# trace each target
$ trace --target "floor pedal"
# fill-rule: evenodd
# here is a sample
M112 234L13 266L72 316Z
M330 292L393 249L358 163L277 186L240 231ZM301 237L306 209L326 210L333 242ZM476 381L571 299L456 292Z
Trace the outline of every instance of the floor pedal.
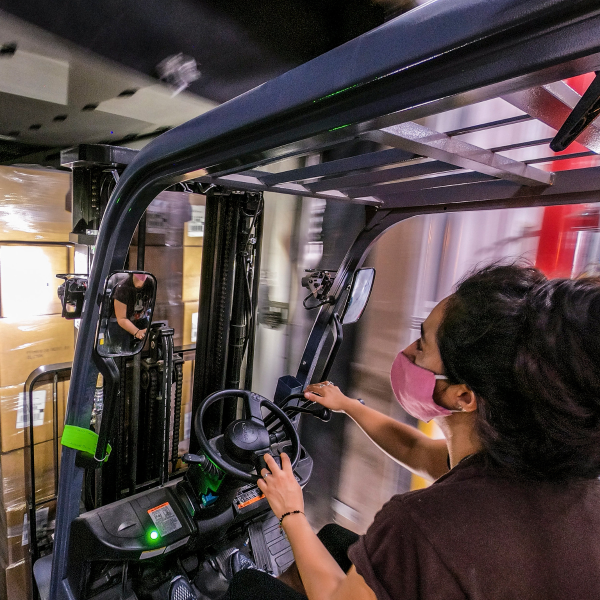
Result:
M263 523L259 522L250 525L248 531L255 564L260 569L269 573L272 573L273 571L266 542L263 533Z
M262 535L267 547L269 558L272 568L271 574L277 576L287 569L294 561L293 553L290 545L285 535L279 526L279 521L275 515L272 515L262 522Z
M231 579L230 569L228 565L228 559L233 553L238 551L238 548L234 547L230 547L232 548L227 548L219 553L214 557L214 561L218 570L224 575L226 579Z
M193 590L188 580L181 575L176 577L172 580L169 592L169 600L198 600L197 596Z

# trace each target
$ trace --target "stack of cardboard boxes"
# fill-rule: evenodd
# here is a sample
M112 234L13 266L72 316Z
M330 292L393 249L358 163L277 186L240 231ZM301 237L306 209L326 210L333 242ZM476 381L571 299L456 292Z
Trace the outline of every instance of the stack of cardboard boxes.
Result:
M29 465L29 450L24 428L29 420L29 407L24 392L24 384L31 372L43 365L72 361L74 349L74 323L60 317L61 307L56 291L60 282L55 275L72 271L73 249L68 245L71 228L70 195L70 175L64 172L16 167L0 167L0 596L14 600L27 600L31 595L26 496L26 475ZM37 499L43 499L54 494L53 407L54 397L52 384L36 386L33 395L33 427L36 470L35 483ZM56 397L60 435L62 431L68 383L59 382ZM38 510L38 528L54 518L55 503L49 503Z
M28 400L24 393L24 384L31 372L43 365L72 361L74 350L74 322L61 318L61 306L56 292L59 284L56 274L75 272L73 250L68 240L72 226L70 199L70 174L53 170L0 166L0 597L15 600L30 600L31 588L26 496L27 492L26 474L29 470L29 451L25 425L29 418ZM145 269L156 276L158 284L154 321L162 321L175 329L175 345L195 343L204 222L204 197L184 193L162 192L147 210ZM53 404L54 396L52 384L37 386L33 394L33 408L36 498L42 499L54 493ZM184 367L181 437L189 439L191 423L191 400L193 364L190 360ZM59 435L61 436L69 382L59 382L57 393ZM38 509L38 530L54 519L55 504L50 502ZM129 268L135 271L137 263L137 236L135 234L129 256Z

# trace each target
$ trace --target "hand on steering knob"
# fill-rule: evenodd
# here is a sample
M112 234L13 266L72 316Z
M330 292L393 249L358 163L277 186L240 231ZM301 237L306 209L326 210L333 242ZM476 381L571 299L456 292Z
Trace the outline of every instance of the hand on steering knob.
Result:
M294 475L289 457L285 453L281 453L281 469L277 464L273 457L268 453L263 456L268 468L261 471L262 479L259 479L257 484L259 488L265 495L271 508L279 520L283 514L298 511L304 512L304 504L302 490Z
M305 389L304 394L306 399L317 403L335 412L345 412L348 405L354 401L350 398L344 395L336 385L328 381L311 384Z

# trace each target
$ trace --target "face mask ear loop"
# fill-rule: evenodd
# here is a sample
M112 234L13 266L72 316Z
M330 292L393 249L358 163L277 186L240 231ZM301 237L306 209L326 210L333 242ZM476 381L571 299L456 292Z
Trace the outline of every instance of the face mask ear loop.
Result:
M448 380L448 377L444 375L436 374L434 374L435 379L438 380ZM464 412L464 410L462 407L458 409L447 409L454 413L455 412Z

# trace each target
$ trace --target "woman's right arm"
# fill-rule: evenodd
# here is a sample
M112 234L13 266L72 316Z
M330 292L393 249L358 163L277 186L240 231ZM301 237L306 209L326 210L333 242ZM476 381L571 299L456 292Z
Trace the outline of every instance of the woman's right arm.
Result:
M400 422L344 395L336 385L312 384L305 389L305 397L337 412L344 412L354 420L373 442L392 458L414 473L432 482L448 471L447 459L448 451L445 439L433 440L416 428Z
M117 321L121 328L122 328L135 337L139 330L127 317L127 306L126 304L115 299L114 302L114 308L115 314Z

